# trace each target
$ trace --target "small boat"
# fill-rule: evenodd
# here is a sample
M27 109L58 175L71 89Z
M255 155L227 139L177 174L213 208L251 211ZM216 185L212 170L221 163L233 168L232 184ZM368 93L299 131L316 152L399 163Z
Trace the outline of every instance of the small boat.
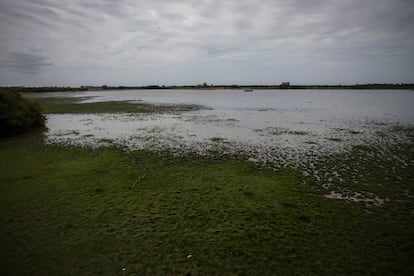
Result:
M253 92L253 89L245 89L244 92Z

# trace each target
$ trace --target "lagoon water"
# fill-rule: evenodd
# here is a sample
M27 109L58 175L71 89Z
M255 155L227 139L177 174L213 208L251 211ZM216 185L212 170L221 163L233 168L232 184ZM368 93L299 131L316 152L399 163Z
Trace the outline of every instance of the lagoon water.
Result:
M154 149L167 148L180 152L188 150L202 153L218 147L225 151L242 152L254 160L287 164L296 164L317 156L349 150L353 145L376 145L397 143L407 138L391 130L401 126L412 126L414 122L414 91L400 90L256 90L250 93L239 90L171 90L123 90L101 91L45 93L30 95L36 97L78 97L80 102L115 101L141 102L156 104L195 104L205 106L200 110L170 114L71 114L49 115L47 125L49 129L46 140L51 143L78 144L94 146L113 144L133 149Z
M321 119L338 118L342 119L355 118L369 118L377 120L385 120L394 119L409 123L413 122L414 116L413 106L414 102L414 91L406 90L256 90L252 92L245 92L241 90L182 90L171 89L167 90L121 90L57 93L48 93L36 94L40 96L51 97L92 97L82 102L113 101L141 101L150 103L173 104L196 104L205 106L218 111L228 110L237 111L285 111L305 113L311 117L324 117Z

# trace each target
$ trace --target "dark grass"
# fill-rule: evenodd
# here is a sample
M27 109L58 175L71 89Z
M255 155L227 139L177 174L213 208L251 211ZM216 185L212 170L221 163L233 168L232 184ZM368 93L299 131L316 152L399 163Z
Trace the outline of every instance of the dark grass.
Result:
M414 215L409 203L397 202L368 208L362 204L327 199L312 192L312 187L301 184L302 178L298 170L286 169L276 172L255 169L251 163L234 160L212 162L201 158L193 158L170 160L167 155L160 157L141 151L126 153L114 148L93 149L74 147L46 146L36 140L20 137L0 141L0 245L0 275L120 275L155 274L282 274L352 275L356 274L413 275L414 231Z
M36 100L40 105L44 113L49 114L74 114L78 113L85 114L114 113L169 113L182 112L202 109L203 107L196 105L183 105L185 104L173 105L151 104L139 102L118 101L82 103L83 98L69 98L59 97L54 98L50 97L51 98L36 98Z

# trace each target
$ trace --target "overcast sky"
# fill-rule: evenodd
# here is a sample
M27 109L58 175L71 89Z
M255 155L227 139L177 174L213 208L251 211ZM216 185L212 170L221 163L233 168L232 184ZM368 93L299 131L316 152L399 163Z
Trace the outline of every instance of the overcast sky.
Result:
M0 0L0 86L19 85L33 86L46 85L70 86L89 85L143 85L156 84L165 85L196 84L204 82L216 84L278 84L284 80L296 84L345 84L379 82L414 82L414 0L198 0L190 1L168 0Z

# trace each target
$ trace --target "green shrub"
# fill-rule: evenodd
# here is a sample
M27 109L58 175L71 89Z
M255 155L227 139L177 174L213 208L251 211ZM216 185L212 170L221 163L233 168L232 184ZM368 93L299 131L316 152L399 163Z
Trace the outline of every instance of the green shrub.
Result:
M0 136L3 137L22 133L34 128L45 127L45 118L38 103L36 101L24 98L17 92L5 90L0 90Z

